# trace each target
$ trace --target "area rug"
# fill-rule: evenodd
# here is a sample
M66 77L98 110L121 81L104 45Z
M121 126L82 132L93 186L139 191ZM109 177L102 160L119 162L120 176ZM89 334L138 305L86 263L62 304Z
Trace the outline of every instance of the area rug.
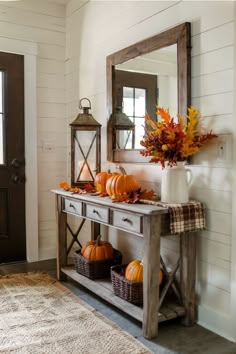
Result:
M90 306L86 304L57 281L45 273L25 273L5 276L0 276L0 353L35 354L52 354L56 353L67 354L71 353L76 354L148 354L152 353L137 340L100 314Z

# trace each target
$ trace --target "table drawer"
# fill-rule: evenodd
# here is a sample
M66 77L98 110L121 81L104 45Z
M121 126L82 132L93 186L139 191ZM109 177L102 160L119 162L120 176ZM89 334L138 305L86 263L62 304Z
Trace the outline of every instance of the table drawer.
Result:
M141 215L137 215L131 214L127 212L123 212L115 210L113 210L112 219L112 225L124 229L131 232L142 233L143 231L143 218Z
M64 211L68 213L75 214L81 216L82 214L82 202L78 201L73 201L69 199L64 199Z
M109 223L109 208L99 206L95 204L86 204L85 216L96 221L102 222L105 223Z

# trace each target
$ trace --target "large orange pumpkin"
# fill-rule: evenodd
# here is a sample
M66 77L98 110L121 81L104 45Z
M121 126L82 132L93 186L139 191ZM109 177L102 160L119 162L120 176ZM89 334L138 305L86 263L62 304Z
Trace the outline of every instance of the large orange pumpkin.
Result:
M136 282L142 282L143 280L143 265L142 261L138 260L132 260L127 266L125 270L125 278L128 280ZM159 286L162 282L163 278L163 274L162 270L160 270L159 275Z
M81 251L81 255L85 257L87 259L94 261L110 259L114 258L113 257L113 248L111 244L109 242L105 241L101 241L101 235L99 235L95 241L91 241L86 243L82 248Z
M106 191L108 195L112 198L115 198L120 196L124 194L128 194L139 189L139 185L136 179L133 175L129 175L125 174L125 170L123 168L119 167L121 170L122 174L114 175L108 178L107 182L106 183Z
M113 176L114 175L118 175L118 173L116 172L112 173L108 172L101 172L97 174L96 174L94 182L97 193L98 192L102 194L106 194L106 183L109 177Z

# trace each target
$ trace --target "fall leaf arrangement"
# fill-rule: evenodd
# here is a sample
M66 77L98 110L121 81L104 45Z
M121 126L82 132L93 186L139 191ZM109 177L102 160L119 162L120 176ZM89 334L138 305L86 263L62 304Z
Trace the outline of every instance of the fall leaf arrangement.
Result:
M126 174L125 170L120 165L119 167L122 173L118 173L116 172L112 173L108 172L100 172L95 176L94 187L89 183L85 184L85 188L83 189L76 187L70 187L67 182L60 182L59 186L66 191L70 192L74 194L79 194L90 193L93 195L101 197L105 197L109 196L112 202L120 202L131 203L133 204L145 199L152 199L155 195L154 190L147 191L146 189L142 190L134 176Z
M187 115L185 119L179 115L175 118L171 117L169 110L157 106L157 114L162 120L155 122L146 113L145 117L146 125L152 129L145 128L145 135L140 143L145 148L139 151L142 156L151 156L151 160L148 162L161 163L163 169L166 165L171 167L176 165L177 161L184 161L188 157L198 152L205 143L210 140L218 136L210 132L206 134L201 134L197 128L198 121L197 117L199 113L193 106L189 106Z
M66 191L70 192L74 194L84 194L86 193L95 191L93 186L89 183L86 183L83 189L78 187L71 187L67 182L63 181L62 180L59 184L60 188L64 189Z

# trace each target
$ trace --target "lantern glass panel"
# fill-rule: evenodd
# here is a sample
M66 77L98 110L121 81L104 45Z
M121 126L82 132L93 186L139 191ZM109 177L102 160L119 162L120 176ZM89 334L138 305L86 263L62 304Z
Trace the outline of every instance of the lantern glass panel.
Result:
M116 148L119 149L130 149L134 148L133 144L134 138L134 131L130 129L124 130L122 130L116 129L116 144L117 144Z
M96 131L91 131L77 130L75 133L75 152L74 157L75 155L74 167L75 165L74 172L74 181L76 182L83 181L87 181L91 182L94 180L96 173Z

